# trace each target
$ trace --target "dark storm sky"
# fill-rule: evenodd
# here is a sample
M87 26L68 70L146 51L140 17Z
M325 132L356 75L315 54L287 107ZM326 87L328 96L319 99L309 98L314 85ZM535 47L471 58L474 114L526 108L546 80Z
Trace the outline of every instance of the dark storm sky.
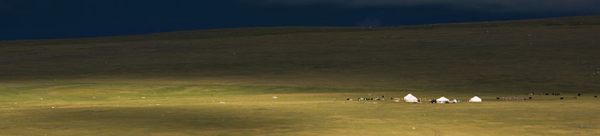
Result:
M393 26L439 23L505 20L518 19L600 14L600 0L192 0L187 1L167 0L0 0L0 40L35 39L90 37L139 34L184 30L271 26Z

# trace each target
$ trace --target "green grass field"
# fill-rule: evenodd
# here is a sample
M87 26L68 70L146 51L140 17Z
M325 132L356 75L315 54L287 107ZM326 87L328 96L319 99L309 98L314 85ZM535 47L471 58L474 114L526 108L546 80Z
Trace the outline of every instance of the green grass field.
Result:
M592 97L600 94L600 37L600 16L583 16L576 17L512 21L369 28L299 27L245 28L178 32L131 36L73 39L14 41L0 41L0 135L62 136L67 135L303 135L368 135L457 136L470 135L493 136L517 135L544 136L600 136L600 99ZM424 100L442 96L464 100L476 95L484 99L483 103L435 104L394 103L389 97L402 97L409 92ZM532 101L495 101L496 97L533 97ZM386 101L355 101L359 97L379 97L385 95ZM563 96L525 95L529 93L563 93ZM576 99L572 99L579 93L583 94ZM355 100L347 103L347 97Z

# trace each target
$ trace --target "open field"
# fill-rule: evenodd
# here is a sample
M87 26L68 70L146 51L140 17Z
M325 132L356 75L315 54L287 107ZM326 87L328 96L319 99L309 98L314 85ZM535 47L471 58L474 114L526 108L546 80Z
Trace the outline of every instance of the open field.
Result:
M534 101L491 101L493 94L484 94L486 101L481 103L437 104L417 104L395 103L390 100L380 101L354 101L345 103L345 98L372 97L377 97L381 95L398 97L406 94L407 90L352 90L329 88L312 88L260 86L211 85L132 84L107 83L53 83L49 84L2 84L2 100L0 114L0 135L191 135L371 135L375 134L392 135L536 135L542 136L557 135L599 135L600 109L600 100L594 99L589 95L576 99L558 100L558 96L534 96ZM421 91L417 96L423 98L436 98L443 93L450 98L467 99L473 94L429 91ZM569 97L576 94L564 94ZM277 95L278 99L270 98Z
M249 28L177 32L134 36L75 39L17 41L0 41L0 135L276 135L414 135L449 136L470 135L493 136L517 135L550 136L600 136L600 99L592 97L600 94L600 16L576 17L514 21L371 28L299 27ZM388 99L384 101L356 101L357 97L402 97L409 92L422 99L444 97L466 100L475 95L483 97L484 103L435 104L417 104L395 103ZM535 95L531 101L495 101L495 97L526 97L529 92L563 93L564 101L557 96ZM584 94L576 99L571 99L578 93ZM355 101L345 102L349 96Z

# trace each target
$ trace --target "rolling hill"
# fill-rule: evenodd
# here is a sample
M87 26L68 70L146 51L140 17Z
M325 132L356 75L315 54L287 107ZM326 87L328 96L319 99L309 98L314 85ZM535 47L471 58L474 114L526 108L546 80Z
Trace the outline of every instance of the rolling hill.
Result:
M16 41L0 41L0 80L16 82L38 81L53 82L96 82L100 81L178 83L266 85L355 87L396 89L400 88L413 90L426 89L439 89L449 91L471 90L490 91L510 90L519 91L535 90L592 91L600 86L600 74L597 73L600 66L600 37L600 16L581 16L575 17L491 22L485 22L392 27L363 28L331 27L286 27L242 28L173 32L142 35L93 38Z

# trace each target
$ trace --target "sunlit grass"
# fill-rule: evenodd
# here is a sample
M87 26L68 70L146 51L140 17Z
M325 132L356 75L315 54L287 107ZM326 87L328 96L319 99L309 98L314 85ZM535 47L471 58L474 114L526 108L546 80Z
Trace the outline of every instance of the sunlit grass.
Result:
M72 84L65 83L41 87L35 84L4 84L1 88L3 92L15 91L20 92L2 96L0 103L0 135L180 135L357 135L381 134L388 135L437 135L470 135L476 133L480 135L600 135L598 128L600 101L587 94L577 99L559 100L557 96L534 96L534 101L492 101L492 94L485 94L483 103L437 104L417 104L395 103L388 99L384 101L356 101L356 97L402 97L407 91L379 92L358 89L350 92L343 92L333 89L318 89L314 91L303 92L304 88L264 86L260 87L191 85L97 84ZM433 91L412 92L419 98L437 98L439 92ZM472 95L459 93L448 93L446 97L466 100ZM355 101L346 102L348 96ZM252 93L234 93L236 92L254 92ZM527 97L525 94L516 96Z

